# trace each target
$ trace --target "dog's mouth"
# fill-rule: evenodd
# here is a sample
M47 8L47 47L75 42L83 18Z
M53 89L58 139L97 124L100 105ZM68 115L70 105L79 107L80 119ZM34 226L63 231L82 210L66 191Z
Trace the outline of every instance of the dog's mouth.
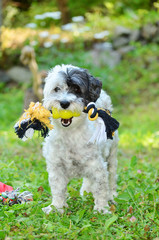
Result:
M67 119L65 119L61 118L61 122L62 126L67 127L72 123L72 118L74 117Z

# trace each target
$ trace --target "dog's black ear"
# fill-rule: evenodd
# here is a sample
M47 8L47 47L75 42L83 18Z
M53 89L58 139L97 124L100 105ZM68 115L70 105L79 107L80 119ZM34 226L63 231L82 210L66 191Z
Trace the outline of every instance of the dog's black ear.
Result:
M100 95L102 87L102 82L96 78L89 74L88 75L89 84L88 91L88 95L87 100L90 102L96 102Z

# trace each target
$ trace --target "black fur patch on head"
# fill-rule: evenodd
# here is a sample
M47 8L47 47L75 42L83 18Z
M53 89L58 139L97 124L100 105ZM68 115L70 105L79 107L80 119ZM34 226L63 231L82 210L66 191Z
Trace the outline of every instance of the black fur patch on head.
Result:
M102 87L102 82L96 78L89 74L88 73L89 83L89 90L88 101L91 102L96 102L100 95Z
M67 84L69 88L69 91L73 93L79 97L82 97L84 100L85 104L87 104L90 102L97 102L95 101L99 98L102 86L102 82L100 81L96 78L89 74L87 70L85 69L69 68L71 69L67 69L66 80Z

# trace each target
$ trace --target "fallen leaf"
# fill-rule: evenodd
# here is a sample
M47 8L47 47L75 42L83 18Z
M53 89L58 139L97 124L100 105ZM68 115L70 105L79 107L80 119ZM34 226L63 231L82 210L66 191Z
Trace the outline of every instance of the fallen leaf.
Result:
M150 229L151 228L147 225L146 224L144 228L145 232L148 232Z
M37 191L39 192L43 192L44 190L45 189L41 186L40 186Z
M133 207L131 205L128 209L128 213L132 214L133 212Z
M113 214L115 212L116 208L114 204L113 203L110 207L110 210Z
M66 214L69 216L73 213L70 211Z
M92 222L94 222L98 219L96 217L92 217L90 220Z
M28 214L25 212L22 214L26 217L28 217Z

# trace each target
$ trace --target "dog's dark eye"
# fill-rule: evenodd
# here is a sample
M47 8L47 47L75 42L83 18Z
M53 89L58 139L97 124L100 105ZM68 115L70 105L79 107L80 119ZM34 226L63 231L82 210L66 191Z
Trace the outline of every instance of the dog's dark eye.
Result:
M60 89L61 88L57 87L53 90L56 92L60 91Z
M81 89L77 86L74 87L74 92L78 94L82 93L81 92Z

